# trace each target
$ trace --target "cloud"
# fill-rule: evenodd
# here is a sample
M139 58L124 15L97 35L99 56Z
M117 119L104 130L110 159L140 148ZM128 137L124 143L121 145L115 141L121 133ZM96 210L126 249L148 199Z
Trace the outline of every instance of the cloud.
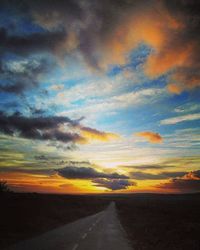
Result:
M0 28L0 38L1 42L0 59L0 74L1 72L0 80L1 78L0 91L2 92L6 92L18 94L22 94L24 91L29 90L33 88L38 86L40 81L41 76L52 70L56 65L53 59L49 59L49 55L53 55L57 58L60 58L57 51L59 47L61 50L61 45L67 41L69 37L64 30L54 31L49 32L49 31L40 32L36 33L32 33L28 35L20 34L11 35L9 31L5 28ZM18 58L23 58L21 59L11 60L7 61L4 58L7 53L14 54ZM31 57L42 57L44 58L37 60ZM17 9L17 6L14 7Z
M50 158L44 155L37 155L33 157L37 160L48 161L49 159Z
M94 179L98 178L115 179L126 179L130 178L128 176L116 173L108 173L100 172L91 167L81 167L70 166L57 170L58 174L63 177L69 179Z
M127 180L112 180L100 179L97 179L93 180L93 183L95 183L95 186L100 187L104 187L111 190L115 191L116 190L121 190L126 189L131 186L136 186L136 183L135 182L131 182Z
M78 133L64 132L60 131L59 128L62 124L67 124L71 126L76 126L78 122L70 120L68 117L58 117L54 116L50 117L27 117L19 115L14 114L9 116L4 113L0 113L0 131L6 135L17 136L29 139L46 140L55 140L66 143L70 142L79 143L84 143L86 142L85 138L81 137Z
M59 91L64 90L65 85L63 84L53 84L55 85L51 85L49 88L50 90Z
M45 58L36 59L32 58L26 58L28 59L18 60L11 60L2 62L2 66L0 70L0 81L1 79L0 86L0 92L5 92L17 94L22 94L24 91L29 90L39 85L41 77L45 75L47 72L53 68L54 64L52 61L48 60Z
M160 49L163 45L168 29L173 29L175 25L175 20L167 14L162 4L157 3L156 8L155 7L155 2L151 0L148 4L144 1L138 2L140 1L136 1L133 7L129 6L129 11L127 11L127 15L123 17L121 21L113 30L113 34L112 34L107 46L111 51L109 55L111 54L112 58L119 63L124 63L125 58L125 54L129 52L143 42L155 48Z
M47 169L48 168L42 169L42 168L40 169L36 167L38 166L34 166L37 168L28 168L16 167L18 166L14 167L2 166L0 167L0 171L1 175L3 173L8 174L10 173L14 175L15 174L19 174L26 175L24 174L36 175L47 176L49 177L56 173L55 172L54 169L49 168Z
M144 43L153 48L152 52L150 53L144 66L146 74L151 77L156 77L172 70L171 77L175 82L181 84L181 89L190 89L200 85L199 69L199 65L196 52L199 51L199 36L198 32L199 26L199 20L197 15L195 15L195 9L198 9L198 1L176 1L174 4L168 1L148 1L148 5L146 1L135 1L133 6L129 5L129 11L125 11L126 15L123 16L112 30L111 34L108 38L106 43L107 49L107 55L105 64L112 64L113 62L121 64L126 63L126 56L131 50L136 48L140 43ZM179 77L176 76L177 72L181 72L181 83Z
M151 143L162 143L163 139L160 134L149 131L143 131L145 132L140 132L136 133L136 135L141 137L146 138L144 139Z
M166 165L163 163L164 164L150 165L152 164L146 165L141 165L137 166L131 165L127 165L123 166L123 165L119 167L125 168L129 168L131 169L134 168L132 169L145 170L163 169L167 168L172 167L174 166L170 166Z
M8 52L16 55L25 56L36 53L50 53L59 60L72 56L80 58L81 57L88 66L96 70L108 69L109 65L123 64L127 63L129 53L141 44L145 44L151 48L150 52L144 64L144 71L150 77L154 78L163 74L169 73L169 83L168 90L178 94L182 91L192 89L200 85L200 68L198 55L200 50L199 41L199 17L198 13L199 5L198 0L190 1L175 1L171 2L164 0L160 1L152 0L148 1L144 0L138 1L83 1L58 1L56 4L48 1L33 1L23 2L17 0L9 4L4 1L0 4L3 9L14 10L15 16L10 16L10 20L23 19L28 20L29 22L42 28L42 32L20 34L20 32L11 32L9 27L2 27L0 31L1 49L0 54L4 55ZM23 9L27 9L25 14Z
M80 108L74 108L72 105L71 110L70 110L66 113L74 114L72 115L79 113L88 117L90 115L95 115L95 116L102 113L103 111L106 115L109 112L116 112L116 111L125 109L134 105L145 105L146 103L158 101L164 94L163 90L159 88L146 88L148 89L143 89L139 90L112 96L111 97L106 99L106 101L104 98L100 98L93 100L86 101L85 106ZM95 111L99 111L98 113Z
M11 53L13 53L19 55L29 55L33 53L42 52L51 52L55 51L56 47L57 46L65 39L66 35L64 31L58 31L48 32L48 31L41 33L34 33L26 36L20 35L10 35L7 29L3 28L0 29L1 49L2 47L1 53L5 53L9 51Z
M136 172L129 173L131 174L131 178L133 179L140 180L157 180L173 178L177 177L181 177L185 175L187 173L185 172L163 172L156 174L154 174L143 172L138 171Z
M200 180L200 170L195 170L197 171L192 171L186 174L184 177L186 179Z
M191 69L191 70L187 68L183 67L181 69L177 69L175 73L172 75L171 80L173 82L175 82L168 85L168 90L173 93L178 94L185 90L190 90L192 89L200 86L200 76L198 67Z
M127 55L140 44L144 43L153 49L147 58L144 68L147 75L154 77L170 71L173 84L181 85L181 90L190 89L199 86L200 82L198 53L200 49L199 44L199 17L198 13L199 5L198 0L190 1L176 1L170 2L166 0L159 1L153 0L148 1L144 0L138 1L89 1L85 2L79 1L59 1L55 3L47 1L33 1L23 2L17 0L9 4L4 1L1 5L5 8L15 10L14 13L20 18L26 18L33 23L43 28L43 32L40 32L27 35L12 34L4 28L1 29L0 36L2 49L1 53L9 52L22 55L44 51L50 52L58 57L63 57L75 51L80 53L85 62L92 68L103 69L115 64L123 64L127 62ZM17 17L10 16L11 20ZM27 9L25 14L23 9Z
M7 135L21 137L29 139L44 140L52 140L65 143L70 143L68 142L83 144L88 143L92 140L98 140L106 142L112 139L115 139L119 137L118 135L101 131L91 128L82 126L79 122L82 119L76 120L72 120L67 117L61 116L41 116L25 117L20 114L16 113L12 115L6 115L3 111L0 114L0 132L1 132ZM77 132L73 132L74 128Z
M87 127L81 127L81 132L82 136L88 139L89 140L97 140L106 142L111 140L115 140L120 138L120 136L116 134L112 133L105 132L94 129Z
M182 91L181 85L180 87L179 85L172 83L171 83L167 85L167 88L169 92L176 94L180 94Z
M193 171L189 172L182 177L180 178L174 178L172 179L168 182L157 185L156 187L161 189L174 191L179 192L199 192L200 190L200 170L195 170L197 171Z
M192 114L189 114L181 116L178 116L170 118L165 119L160 121L160 124L163 125L171 125L176 124L181 122L190 121L196 120L200 119L200 113L196 113Z
M196 111L200 109L200 104L197 104L192 102L188 102L185 104L177 106L174 110L176 113L188 113Z

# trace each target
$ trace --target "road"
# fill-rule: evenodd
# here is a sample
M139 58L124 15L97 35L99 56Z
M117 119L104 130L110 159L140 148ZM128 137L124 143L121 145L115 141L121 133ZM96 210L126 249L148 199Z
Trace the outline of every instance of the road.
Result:
M125 231L123 229L118 218L114 201L104 210L96 214L81 219L74 222L53 230L32 239L21 242L14 245L6 249L9 250L132 250L126 237Z

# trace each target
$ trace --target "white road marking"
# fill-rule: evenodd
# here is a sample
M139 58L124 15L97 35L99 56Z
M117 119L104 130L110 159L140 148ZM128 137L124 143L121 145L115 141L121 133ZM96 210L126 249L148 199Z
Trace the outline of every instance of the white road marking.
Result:
M72 250L76 250L77 249L79 245L77 244L75 244L73 248L72 249Z
M87 233L85 233L82 237L82 239L85 239L87 237Z
M90 227L89 230L90 232L92 229L92 227Z

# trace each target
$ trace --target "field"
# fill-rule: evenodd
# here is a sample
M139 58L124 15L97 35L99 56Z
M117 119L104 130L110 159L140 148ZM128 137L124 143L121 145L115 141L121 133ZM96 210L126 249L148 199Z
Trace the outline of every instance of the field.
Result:
M195 250L200 249L200 194L182 195L156 195L150 194L112 195L86 196L58 195L34 194L17 194L13 193L0 196L0 249L18 241L38 235L44 232L75 220L103 210L111 201L115 201L120 220L134 249L135 250Z
M154 195L150 194L148 195L136 195L118 198L116 200L117 207L119 212L120 218L123 225L135 250L200 250L200 194L188 195Z
M18 241L35 236L52 229L86 216L96 213L102 210L107 206L108 202L102 198L94 196L83 196L61 195L33 194L25 194L10 193L0 196L0 249Z

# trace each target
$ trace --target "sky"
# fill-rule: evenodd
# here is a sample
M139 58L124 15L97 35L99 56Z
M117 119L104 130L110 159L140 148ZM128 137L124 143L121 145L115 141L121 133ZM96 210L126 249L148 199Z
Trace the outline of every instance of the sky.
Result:
M70 193L76 194L97 193L127 193L134 192L183 193L200 192L200 59L200 6L199 1L191 0L104 0L100 1L94 0L47 0L15 0L11 2L2 0L0 5L0 180L6 180L10 189L17 192Z

